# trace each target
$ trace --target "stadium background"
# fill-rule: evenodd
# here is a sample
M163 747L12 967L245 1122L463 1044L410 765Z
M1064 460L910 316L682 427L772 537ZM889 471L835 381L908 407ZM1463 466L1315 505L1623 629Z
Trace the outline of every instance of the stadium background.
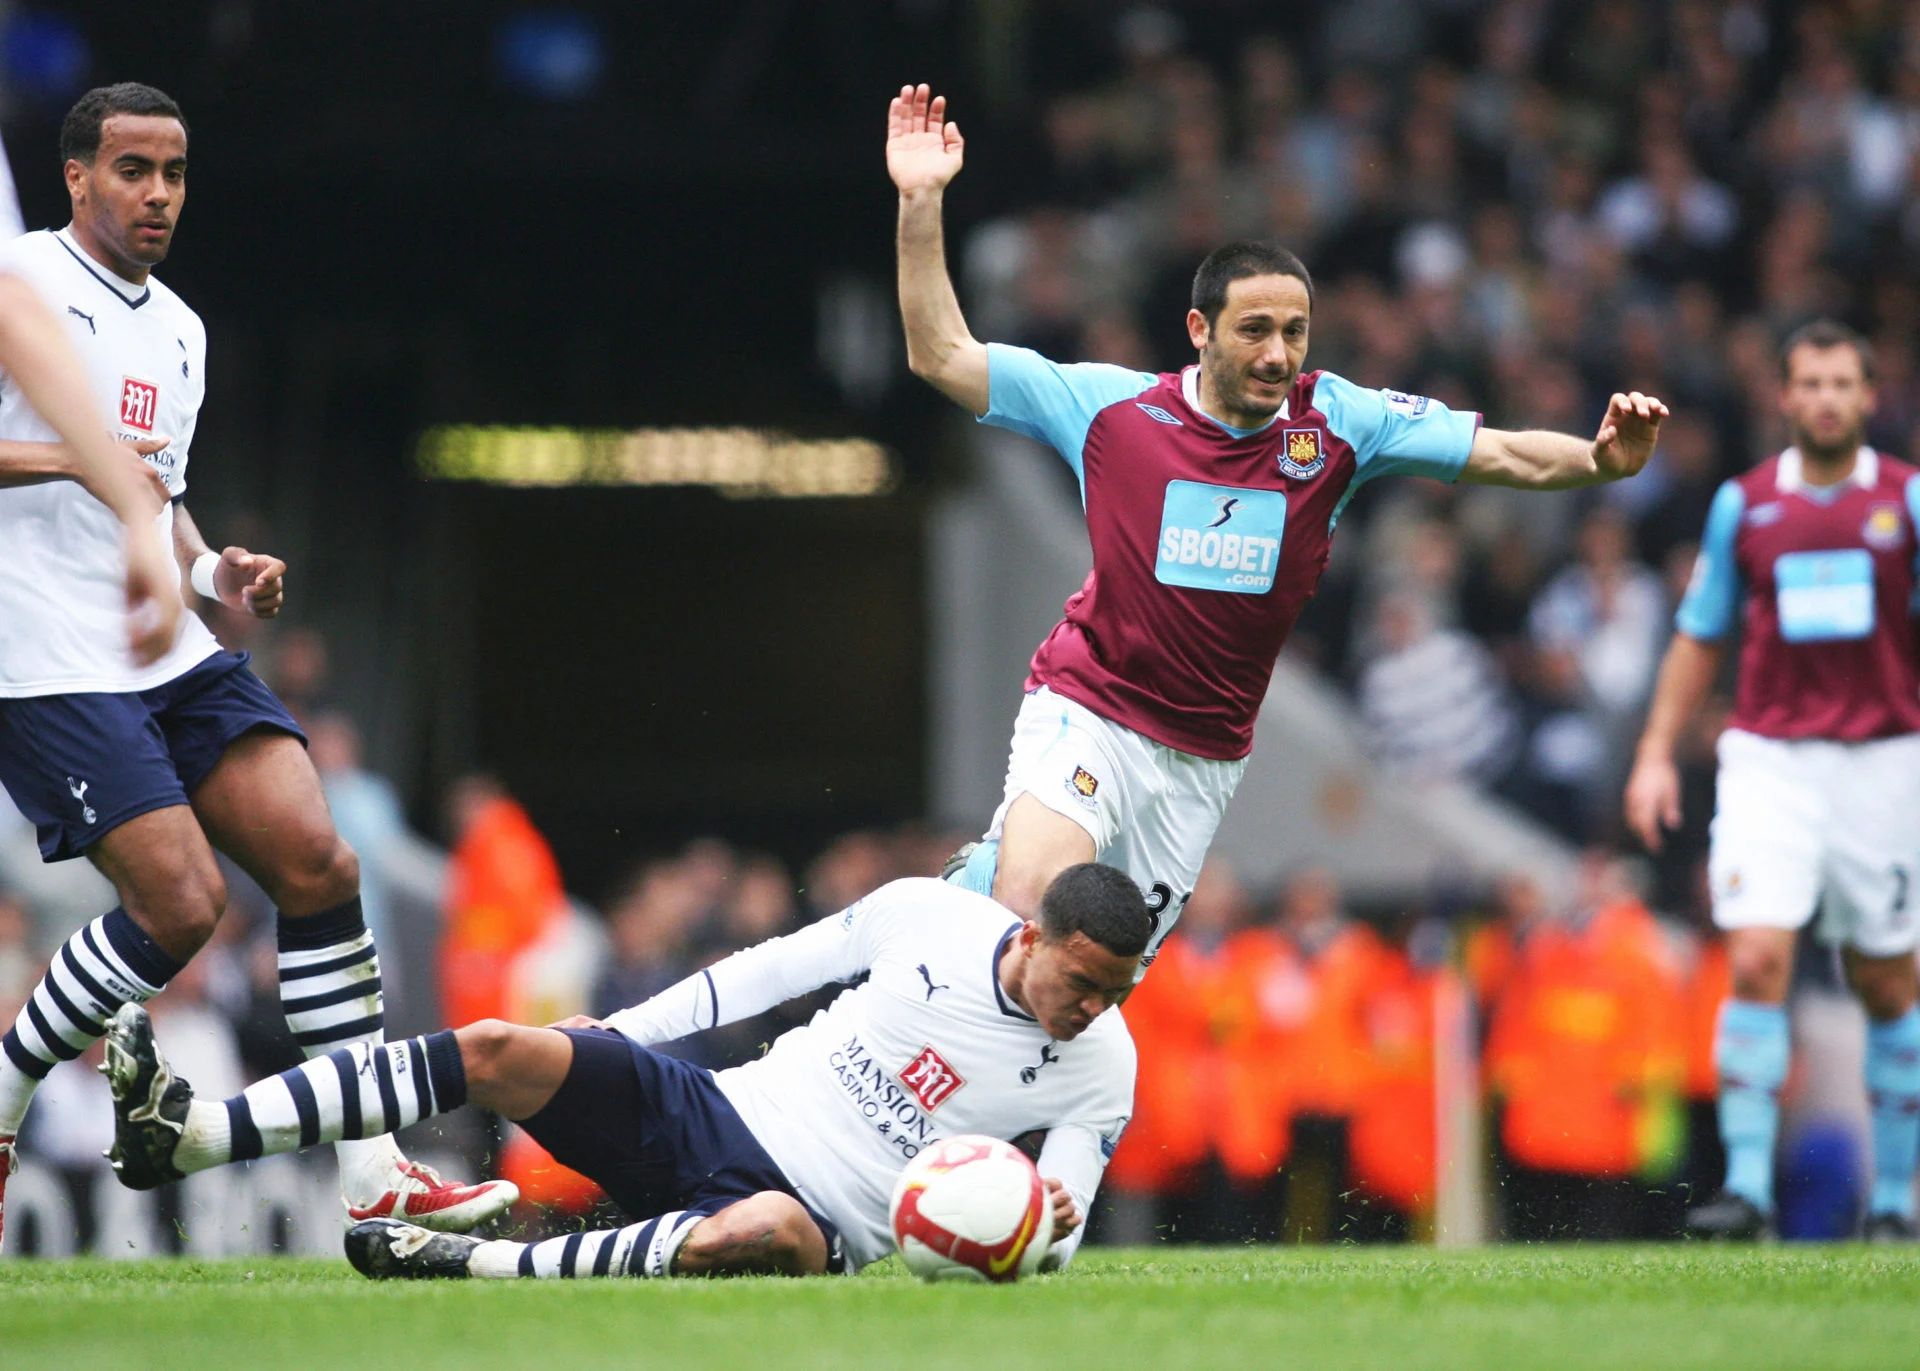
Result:
M880 157L880 101L907 78L947 91L970 142L948 215L951 256L977 333L1066 356L1175 367L1185 279L1204 248L1235 233L1282 237L1317 271L1313 364L1486 411L1490 423L1590 429L1612 387L1659 392L1679 411L1650 472L1607 495L1527 499L1401 482L1358 499L1261 725L1273 789L1241 796L1219 869L1191 906L1182 962L1157 972L1143 1089L1124 1201L1101 1219L1116 1236L1658 1235L1712 1161L1701 1023L1718 985L1696 875L1710 798L1710 720L1693 746L1689 827L1658 864L1620 846L1615 797L1677 587L1715 482L1775 447L1772 345L1795 322L1836 312L1874 337L1883 371L1876 444L1908 456L1916 414L1913 155L1920 135L1920 18L1906 6L1364 0L1347 5L942 3L284 6L216 3L0 7L1 120L31 226L65 221L52 146L60 112L88 84L134 77L168 89L193 122L191 200L166 278L208 321L210 383L190 501L209 534L278 552L292 563L292 609L273 627L220 621L322 738L334 803L379 892L400 1031L503 1008L528 1018L640 995L729 947L936 863L991 805L1024 655L1078 574L1072 483L1052 458L975 430L903 371L890 295L892 198ZM1807 1237L1836 1231L1859 1179L1858 1022L1809 956L1784 1221ZM82 1241L128 1232L138 1251L247 1242L185 1211L183 1231L120 1204L87 1157L103 1109L78 1071L37 1105L38 1195ZM200 1085L277 1066L276 1013L255 1003L262 907L241 891L222 940L168 999ZM83 871L40 871L13 832L0 870L0 1002L25 993L45 949L105 905ZM886 451L874 494L796 498L712 488L745 429L782 431L799 474L857 439ZM707 464L643 466L645 485L555 485L583 434L703 429ZM307 1216L321 1158L246 1195ZM471 1121L434 1142L473 1165L498 1142ZM493 481L429 479L483 439ZM1404 817L1413 865L1364 815ZM753 1052L774 1025L753 1025L705 1052ZM1437 1158L1456 1162L1451 1225ZM54 1219L21 1228L60 1251Z

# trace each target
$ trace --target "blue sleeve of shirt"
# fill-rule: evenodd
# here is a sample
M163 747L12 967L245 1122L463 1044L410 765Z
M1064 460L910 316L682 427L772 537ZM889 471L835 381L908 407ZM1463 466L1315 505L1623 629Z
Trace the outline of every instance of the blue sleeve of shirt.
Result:
M1353 485L1390 473L1421 476L1452 482L1457 479L1467 462L1480 422L1479 414L1455 411L1437 401L1390 390L1368 390L1332 373L1322 373L1314 385L1313 404L1326 417L1329 430L1353 448L1357 469Z
M1905 488L1905 500L1909 514L1910 520L1917 532L1920 532L1920 472L1908 478ZM1910 601L1910 608L1915 615L1920 616L1920 553L1916 553L1916 580L1915 589Z
M1103 408L1144 392L1158 382L1157 376L1117 366L1097 363L1057 364L1028 349L995 343L988 345L989 408L979 421L1017 432L1056 448L1084 484L1083 449L1092 420Z
M1720 488L1711 505L1689 585L1674 620L1677 630L1699 641L1718 641L1732 629L1743 585L1735 558L1735 540L1745 507L1744 491L1735 481L1727 481Z

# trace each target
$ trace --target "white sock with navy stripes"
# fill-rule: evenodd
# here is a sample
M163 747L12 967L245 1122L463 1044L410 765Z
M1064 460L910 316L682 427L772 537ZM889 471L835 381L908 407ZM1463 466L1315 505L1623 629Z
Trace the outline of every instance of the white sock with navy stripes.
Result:
M684 1240L705 1216L675 1211L619 1229L577 1233L530 1244L499 1240L483 1242L469 1256L468 1270L472 1277L502 1279L521 1277L565 1279L604 1276L664 1277L672 1274L672 1263Z
M308 1058L315 1059L352 1044L378 1045L384 1038L384 1006L378 952L365 924L360 900L357 896L337 907L298 919L281 916L277 924L280 989L283 1011L297 1044ZM352 1133L336 1147L343 1193L356 1203L372 1203L386 1189L392 1166L402 1155L391 1137L377 1134L360 1141Z
M455 1034L451 1030L386 1044L355 1043L249 1086L242 1094L220 1102L192 1100L184 1132L172 1159L183 1174L323 1143L375 1139L432 1115L456 1109L467 1100L464 1068Z
M75 1059L105 1033L107 1022L124 1003L146 1003L182 966L118 907L79 930L55 955L48 970L11 1027L0 1040L0 1138L16 1135L38 1084L58 1063Z

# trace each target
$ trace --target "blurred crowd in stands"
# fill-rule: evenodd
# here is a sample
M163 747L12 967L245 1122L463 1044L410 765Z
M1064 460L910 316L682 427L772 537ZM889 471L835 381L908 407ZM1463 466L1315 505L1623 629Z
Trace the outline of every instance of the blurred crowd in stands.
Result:
M1777 341L1794 325L1829 314L1861 327L1878 349L1881 400L1870 441L1910 458L1920 409L1920 181L1920 6L1886 0L1784 6L1748 0L1365 0L1316 8L1283 37L1207 23L1200 7L1133 8L1084 22L1115 25L1118 58L1108 77L1052 97L1039 126L1048 162L1034 204L976 227L957 254L975 332L1057 357L1167 370L1193 362L1184 324L1192 268L1209 248L1234 237L1272 237L1297 251L1317 277L1309 365L1482 413L1490 424L1591 433L1614 389L1660 394L1675 413L1648 471L1618 488L1550 497L1398 480L1367 490L1345 516L1329 571L1293 645L1354 687L1381 758L1412 773L1466 776L1497 788L1576 843L1612 840L1630 744L1715 486L1784 443L1775 409ZM1698 830L1661 880L1662 899L1683 900Z
M1649 470L1618 488L1548 497L1400 480L1356 500L1293 649L1350 685L1383 766L1483 782L1588 852L1577 897L1554 905L1524 880L1427 909L1351 911L1325 873L1301 870L1275 892L1249 892L1217 861L1127 1012L1141 1050L1136 1116L1113 1162L1096 1232L1112 1240L1362 1239L1431 1234L1445 1080L1454 1072L1482 1094L1496 1233L1519 1238L1671 1235L1688 1196L1719 1182L1709 1039L1727 968L1706 921L1701 882L1716 717L1702 720L1687 759L1687 827L1655 862L1616 856L1620 784L1698 533L1717 482L1781 446L1774 347L1787 329L1819 314L1845 318L1875 342L1881 398L1870 441L1912 458L1920 407L1920 4L1878 0L1807 6L1717 0L1359 0L1320 7L1309 35L1242 33L1208 53L1174 8L1081 8L1084 24L1117 25L1119 62L1105 79L1051 98L1034 130L1047 152L1044 198L975 228L956 253L975 333L1069 359L1172 369L1193 360L1183 323L1193 264L1231 236L1276 237L1301 254L1318 278L1310 362L1366 384L1428 394L1503 426L1590 431L1615 388L1658 393L1675 409ZM963 834L859 832L842 837L803 868L707 839L638 867L597 917L569 900L551 853L523 809L486 777L465 778L446 796L448 858L407 832L392 787L360 766L352 723L307 706L314 652L294 631L279 642L274 684L309 724L336 818L363 860L369 919L383 941L390 1022L408 1033L494 1013L534 1023L633 1003L723 954L842 907L892 877L932 873ZM236 878L234 904L214 942L155 1004L163 1038L203 1094L219 1095L295 1059L277 1007L270 910ZM81 1064L55 1072L33 1113L25 1156L93 1176L109 1119L102 1086ZM0 896L0 1017L10 1018L63 929L33 929L17 902ZM510 1132L479 1140L533 1197L567 1210L592 1198ZM813 1005L802 1002L685 1047L713 1067L747 1059Z

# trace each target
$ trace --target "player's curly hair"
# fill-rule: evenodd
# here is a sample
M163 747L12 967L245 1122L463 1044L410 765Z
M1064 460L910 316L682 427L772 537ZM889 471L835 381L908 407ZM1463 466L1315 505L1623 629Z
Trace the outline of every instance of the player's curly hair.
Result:
M1876 360L1872 346L1862 334L1843 323L1829 319L1818 319L1802 325L1791 332L1781 346L1779 357L1781 378L1784 382L1790 378L1791 357L1797 348L1807 346L1823 352L1835 347L1844 346L1852 348L1860 360L1863 378L1870 386L1875 382Z
M59 146L62 163L74 159L91 166L98 153L102 140L105 120L119 114L170 118L179 122L185 132L187 123L177 103L162 91L139 82L124 82L88 90L69 110L62 123Z
M1067 867L1051 882L1042 898L1038 919L1046 939L1058 942L1080 933L1116 956L1131 957L1144 953L1156 924L1135 881L1115 868L1091 862Z
M1191 306L1203 314L1211 330L1225 304L1229 286L1233 281L1259 275L1277 275L1295 277L1305 286L1310 307L1314 297L1314 284L1306 267L1294 253L1276 244L1254 241L1241 241L1227 244L1211 252L1198 267L1192 285Z

